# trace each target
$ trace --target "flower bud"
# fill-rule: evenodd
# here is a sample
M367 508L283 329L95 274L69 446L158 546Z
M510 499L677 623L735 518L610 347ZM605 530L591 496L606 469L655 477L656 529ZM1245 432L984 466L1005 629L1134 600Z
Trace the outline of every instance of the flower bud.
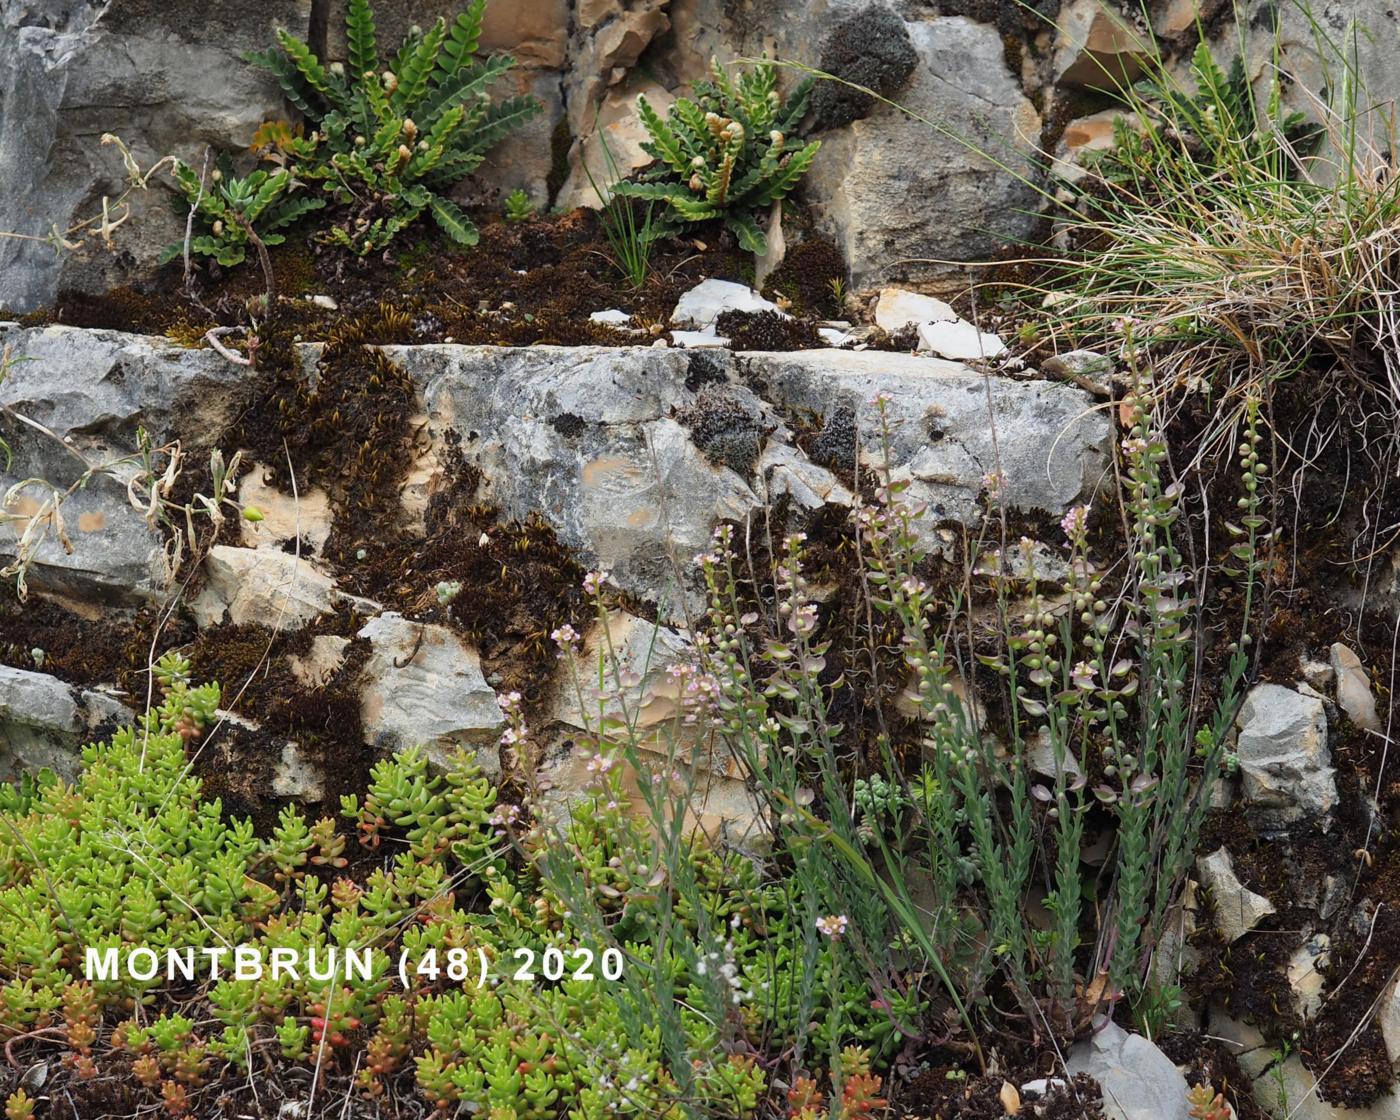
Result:
M406 118L402 125L402 131L408 143L412 143L418 134L418 129L414 121L410 118Z
M690 189L697 192L703 190L703 180L699 174L693 174L689 182Z
M785 139L784 134L780 131L774 130L770 132L769 137L771 144L776 147L784 145Z
M399 82L397 77L392 71L386 70L381 76L384 89L388 93L394 93L398 87Z
M222 220L215 220L212 227L212 230L215 236L222 236L225 227Z

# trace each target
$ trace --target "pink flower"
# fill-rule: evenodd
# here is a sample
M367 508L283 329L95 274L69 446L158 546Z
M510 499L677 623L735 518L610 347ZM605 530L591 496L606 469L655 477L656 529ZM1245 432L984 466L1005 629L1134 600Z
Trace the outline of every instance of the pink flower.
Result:
M1087 528L1089 509L1088 505L1079 505L1070 509L1063 517L1060 524L1067 538L1074 540L1082 537Z
M815 924L818 931L833 941L838 939L846 932L849 922L847 915L834 915L817 918Z

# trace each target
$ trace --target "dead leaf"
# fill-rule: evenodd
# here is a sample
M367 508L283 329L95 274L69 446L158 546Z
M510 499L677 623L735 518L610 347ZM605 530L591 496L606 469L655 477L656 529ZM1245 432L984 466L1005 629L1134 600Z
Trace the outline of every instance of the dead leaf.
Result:
M1009 1082L1003 1082L999 1095L999 1099L1007 1115L1014 1116L1020 1112L1022 1105L1021 1098L1018 1088Z

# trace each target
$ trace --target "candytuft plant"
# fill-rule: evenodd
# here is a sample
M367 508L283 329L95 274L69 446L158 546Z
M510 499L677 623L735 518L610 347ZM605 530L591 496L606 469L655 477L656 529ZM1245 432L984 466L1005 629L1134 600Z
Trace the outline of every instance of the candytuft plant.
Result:
M184 162L176 162L172 173L205 232L190 238L190 252L213 258L227 268L245 262L249 247L260 241L266 246L280 245L285 239L281 231L309 213L325 207L325 200L314 196L292 194L302 185L288 170L255 170L245 177L237 177L226 163L212 170L206 182ZM163 265L182 253L185 242L178 241L166 247L160 259Z
M658 162L637 181L617 184L616 194L666 203L648 232L650 238L675 235L692 223L721 219L746 250L760 254L766 251L766 238L758 224L765 209L789 195L810 167L821 142L805 143L793 134L806 111L813 80L807 77L785 101L777 90L776 65L765 60L731 80L717 61L712 64L712 79L697 84L695 100L679 98L664 120L642 96L638 98L638 113L651 139L643 149Z
M304 42L284 30L277 31L280 48L249 54L249 60L273 72L289 100L315 124L316 132L303 139L284 138L283 147L298 176L318 182L345 211L326 237L360 256L386 248L398 233L427 212L457 244L474 245L479 237L474 223L443 193L482 164L489 149L540 111L538 101L525 95L493 102L487 88L516 64L510 55L477 56L486 0L475 0L448 25L441 17L428 30L412 29L385 69L378 50L375 24L368 0L351 0L346 17L348 63L325 66Z

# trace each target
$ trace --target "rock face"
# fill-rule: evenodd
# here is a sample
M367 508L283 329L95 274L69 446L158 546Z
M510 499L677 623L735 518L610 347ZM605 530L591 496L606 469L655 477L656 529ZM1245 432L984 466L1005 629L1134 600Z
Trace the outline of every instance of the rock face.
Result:
M945 547L939 526L971 525L981 517L985 476L1000 465L1008 507L1053 515L1092 496L1107 465L1109 425L1083 390L1049 381L1004 379L930 356L817 350L784 354L632 348L500 348L443 345L389 347L386 354L413 378L427 444L405 504L425 501L466 466L481 474L480 495L509 518L541 517L583 564L610 571L612 584L658 612L656 622L619 614L610 637L632 677L649 751L696 793L695 824L748 845L764 828L733 759L699 755L684 737L668 739L682 700L669 668L687 663L690 651L681 624L702 599L692 557L709 549L718 523L755 517L783 497L794 529L825 507L851 508L855 476L886 468L930 508L928 546ZM326 496L308 487L297 510L256 465L240 479L239 498L260 508L264 519L235 527L243 546L218 543L205 556L188 608L198 625L257 625L289 632L332 625L328 615L349 604L364 620L355 640L342 633L317 633L287 661L287 671L303 688L318 689L343 671L353 643L366 749L390 751L423 744L439 764L458 746L476 747L487 770L495 770L503 714L476 652L446 627L393 613L342 592L321 553L332 514ZM219 440L247 370L215 354L113 332L50 328L7 332L18 361L0 400L54 432L53 438L20 423L3 431L16 451L11 479L69 471L70 458L132 455L137 427L149 427L155 439ZM124 535L108 536L74 514L72 555L46 545L31 570L30 585L94 605L156 597L166 589L162 540L130 506L122 476L77 492ZM547 718L557 737L543 772L564 797L585 782L587 761L560 744L577 739L584 713L563 691L561 671ZM270 742L266 785L272 795L313 801L326 789L325 774L290 741ZM46 715L12 719L44 729L42 741L68 751L88 735L68 686L53 682ZM20 765L53 765L57 755L27 748ZM301 356L309 376L315 370L317 349L308 345ZM798 424L819 429L799 442Z
M330 610L334 601L334 580L312 562L274 548L252 549L215 545L204 562L205 585L191 606L200 624L206 626L228 621L238 626L255 624L276 630L296 630Z
M34 773L46 767L70 782L77 775L80 747L135 719L133 713L113 697L98 691L75 688L47 674L0 666L0 781L14 781L24 772Z
M243 52L268 46L278 25L305 36L311 0L268 0L252 6L221 0L197 4L101 3L96 0L58 0L48 3L0 0L0 229L44 239L56 223L62 230L102 212L102 196L117 197L123 192L124 166L116 150L99 144L102 133L120 134L143 170L172 153L199 167L207 146L237 152L246 148L252 133L264 119L287 116L274 81L242 60ZM61 285L96 289L146 274L165 245L182 234L183 224L169 207L168 176L130 197L132 216L121 228L116 252L104 249L99 240L80 232L81 251L60 255L43 241L0 238L0 305L23 312L50 300Z
M1027 235L1036 206L1034 190L1013 177L1017 173L1034 180L1031 153L1040 136L1041 120L1003 60L1002 38L994 28L960 17L939 17L907 25L919 62L898 100L910 113L882 104L849 126L823 135L824 146L808 178L807 193L848 262L856 288L907 274L949 273L947 266L911 266L895 263L912 258L940 261L982 259L995 253L1004 240ZM931 221L929 210L915 198L937 207L937 220Z
M1364 731L1380 731L1382 726L1369 678L1360 659L1354 651L1342 643L1333 643L1330 653L1330 663L1336 682L1337 703L1350 721Z
M240 371L212 351L184 349L162 340L113 332L50 328L0 332L0 347L10 346L12 364L0 387L0 402L46 430L0 416L0 433L13 451L8 470L0 472L0 493L25 479L42 479L65 492L93 467L108 467L65 497L59 509L74 550L67 554L51 521L43 543L36 550L29 580L32 586L80 596L148 597L162 592L169 578L161 538L128 500L127 483L140 468L138 428L144 428L157 448L180 430L186 452L198 456L202 437L222 426L230 388ZM54 491L37 483L24 488L8 512L24 515L39 513ZM0 560L13 560L24 523L13 523L0 534Z
M1231 855L1227 849L1221 848L1198 861L1201 884L1210 892L1217 927L1227 943L1232 943L1253 929L1267 916L1277 912L1270 900L1246 888L1236 874Z
M501 144L459 197L494 206L504 193L523 187L537 206L598 205L584 168L603 175L605 138L624 175L646 163L634 102L642 92L661 110L703 76L713 56L723 62L766 54L822 68L904 106L909 114L844 85L819 83L807 127L826 144L804 188L822 227L847 254L856 288L898 277L965 285L956 262L984 260L1005 242L1029 233L1041 203L1034 150L1046 138L1036 104L1060 108L1086 91L1112 89L1142 75L1150 37L1146 26L1102 0L1037 5L1035 16L982 0L937 5L858 0L497 0L488 6L481 47L511 53L519 63L496 92L535 95L545 111ZM143 169L170 153L199 166L208 147L238 153L262 120L293 117L268 75L242 62L244 52L269 46L278 25L304 37L325 60L344 60L344 2L270 0L253 11L225 0L169 6L89 0L0 0L0 227L26 238L0 238L0 305L21 312L50 301L61 285L95 289L142 276L160 249L182 232L163 174L149 191L137 191L111 250L83 232L79 251L57 254L43 239L101 211L101 198L121 195L125 173L118 152L98 142L106 131L123 136ZM1276 21L1293 104L1314 114L1327 81L1311 19L1295 6L1252 0L1242 5L1249 70L1259 76L1269 60ZM1372 113L1382 113L1400 92L1385 46L1400 16L1383 0L1316 0L1312 16L1353 49ZM1188 49L1198 10L1224 62L1236 53L1238 37L1219 0L1173 0L1150 7L1155 33L1170 52ZM381 45L391 51L408 29L460 11L460 0L382 0L374 6ZM1112 138L1110 115L1068 121L1057 156L1062 171L1075 151L1100 148Z
M1237 750L1243 782L1243 793L1250 816L1265 828L1282 828L1302 820L1323 818L1337 804L1337 793L1327 740L1327 719L1322 701L1278 685L1266 684L1253 688L1240 711Z
M756 514L773 495L790 494L801 510L851 501L840 479L795 446L789 419L817 416L842 425L829 442L832 463L854 465L857 445L868 468L885 462L876 393L885 393L892 428L887 464L896 477L913 480L912 498L930 503L931 520L969 523L978 516L977 497L999 460L1008 481L1002 496L1014 508L1057 513L1094 492L1106 463L1108 424L1079 389L1044 382L991 379L955 363L919 356L831 351L741 355L644 349L501 349L442 345L387 348L420 386L430 429L446 455L450 431L458 437L456 454L482 473L487 496L511 517L540 513L584 563L608 570L618 586L676 613L682 601L697 602L689 558L707 549L716 524Z
M1068 1056L1067 1069L1072 1076L1085 1072L1097 1080L1102 1090L1105 1115L1112 1120L1189 1120L1190 1113L1186 1096L1188 1089L1185 1079L1170 1059L1148 1039L1128 1032L1111 1022L1100 1023L1091 1037L1075 1045Z
M499 761L494 747L505 722L494 692L484 679L477 654L444 627L414 622L391 611L369 621L358 635L371 643L371 652L364 669L361 714L368 744L389 752L416 745L426 746L430 759L443 766L452 751L461 747L489 747L478 752L478 760L489 774L499 776Z

